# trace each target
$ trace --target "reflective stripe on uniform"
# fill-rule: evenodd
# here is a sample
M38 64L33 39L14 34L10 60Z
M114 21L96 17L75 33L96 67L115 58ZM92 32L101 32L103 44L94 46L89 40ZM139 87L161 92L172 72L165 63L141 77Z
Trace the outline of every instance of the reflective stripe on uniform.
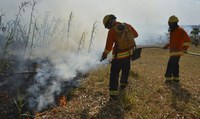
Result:
M109 95L118 95L118 91L111 91L110 90Z
M168 81L172 80L172 77L165 77L165 80L169 80Z
M109 54L110 51L109 50L105 50L103 51L107 54Z
M179 80L179 77L173 77L173 80Z
M183 55L183 52L182 51L178 51L176 52L170 52L170 56L179 55Z
M132 55L133 51L134 50L129 50L131 51L128 51L120 53L117 54L117 59L128 57L131 55ZM113 58L115 58L115 54L113 54Z

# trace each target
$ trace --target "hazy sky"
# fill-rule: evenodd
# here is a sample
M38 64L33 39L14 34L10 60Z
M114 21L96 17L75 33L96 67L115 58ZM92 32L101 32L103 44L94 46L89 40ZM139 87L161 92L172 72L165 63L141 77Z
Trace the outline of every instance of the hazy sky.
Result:
M200 23L200 0L34 0L38 2L37 3L35 10L34 16L44 16L44 12L49 12L55 16L63 18L68 19L70 12L73 12L73 20L79 28L85 29L91 28L93 23L96 21L98 22L99 32L106 32L102 23L103 17L108 14L113 14L117 16L118 21L130 23L132 25L137 29L140 35L139 39L149 39L148 33L154 36L154 34L166 32L168 28L166 27L168 19L171 15L176 15L179 19L179 25L199 25ZM18 7L23 0L1 0L0 9L0 14L5 13L8 18L13 17L17 13ZM26 13L30 15L30 7L26 8ZM161 28L157 26L166 26ZM102 36L106 37L106 34L100 36ZM29 17L23 19L28 19ZM101 39L103 38L98 38Z
M174 14L178 16L181 24L200 24L200 14L199 16L200 8L200 0L36 0L38 3L36 7L38 16L46 12L51 12L59 17L64 17L68 15L72 11L77 18L81 18L78 20L88 21L92 20L93 21L96 19L101 21L106 14L112 13L116 15L119 19L124 21L131 22L134 24L149 24L154 23L165 24L169 16ZM12 16L10 15L16 14L18 7L22 1L26 0L1 0L0 9L0 13L6 13L7 16Z

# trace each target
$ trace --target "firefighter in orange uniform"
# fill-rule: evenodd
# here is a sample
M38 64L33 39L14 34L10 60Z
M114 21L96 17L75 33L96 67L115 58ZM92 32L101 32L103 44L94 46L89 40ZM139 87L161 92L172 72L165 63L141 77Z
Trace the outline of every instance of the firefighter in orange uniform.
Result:
M104 16L103 23L105 27L105 28L109 29L107 36L107 39L104 51L102 54L102 60L106 59L108 54L112 51L112 56L113 56L111 64L110 74L109 89L110 100L117 100L118 98L118 87L119 85L119 90L124 90L128 83L128 79L130 67L130 59L132 54L135 47L135 45L134 38L138 37L138 34L136 30L130 25L126 23L121 23L116 21L116 17L113 15L111 14ZM118 83L120 70L122 73L120 79L120 84Z
M184 52L187 52L188 49L190 44L190 39L188 35L185 30L178 25L179 19L175 16L174 15L170 17L168 21L170 37L170 42L163 47L165 49L169 48L170 50L170 56L167 67L165 75L165 82L170 82L172 81L179 82L179 62L181 55L183 55Z

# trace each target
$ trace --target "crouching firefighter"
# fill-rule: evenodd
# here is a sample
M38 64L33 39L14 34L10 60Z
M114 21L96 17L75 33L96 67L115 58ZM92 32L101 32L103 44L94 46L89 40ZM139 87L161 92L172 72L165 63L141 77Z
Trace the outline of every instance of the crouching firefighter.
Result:
M130 25L126 23L121 23L116 21L116 17L113 15L111 14L104 16L103 23L105 27L105 28L109 29L107 36L107 39L104 51L102 54L102 60L106 59L111 50L113 50L112 53L113 58L112 59L110 73L109 90L110 100L117 100L118 98L118 91L120 90L124 90L128 83L128 79L130 67L130 59L132 55L134 49L136 45L135 44L134 38L138 37L138 34L136 30ZM121 75L120 82L118 81L119 79L119 75L120 71L122 71ZM119 90L118 89L119 86Z

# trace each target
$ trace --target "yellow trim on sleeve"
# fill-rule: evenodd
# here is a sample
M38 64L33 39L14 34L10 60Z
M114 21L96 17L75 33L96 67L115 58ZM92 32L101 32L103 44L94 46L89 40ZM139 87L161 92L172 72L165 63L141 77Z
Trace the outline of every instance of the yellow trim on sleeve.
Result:
M111 52L108 50L104 50L105 53L108 54Z

